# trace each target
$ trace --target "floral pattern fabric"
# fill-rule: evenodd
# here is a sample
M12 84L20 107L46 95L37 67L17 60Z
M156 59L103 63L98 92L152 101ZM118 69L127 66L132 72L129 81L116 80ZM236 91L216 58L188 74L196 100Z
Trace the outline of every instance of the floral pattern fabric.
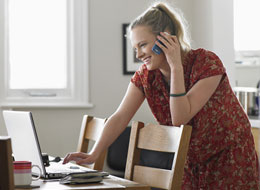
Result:
M212 52L202 49L192 50L184 57L183 62L185 86L187 93L199 80L216 75L222 75L222 78L217 88L203 108L187 123L193 127L184 173L182 189L189 190L208 189L212 190L217 189L230 189L235 190L260 189L259 174L259 161L255 149L253 137L251 133L251 127L248 118L232 90L224 67L220 59ZM144 94L152 112L159 124L172 126L169 100L169 92L170 88L164 80L160 69L149 71L144 63L131 79L131 82L137 86Z

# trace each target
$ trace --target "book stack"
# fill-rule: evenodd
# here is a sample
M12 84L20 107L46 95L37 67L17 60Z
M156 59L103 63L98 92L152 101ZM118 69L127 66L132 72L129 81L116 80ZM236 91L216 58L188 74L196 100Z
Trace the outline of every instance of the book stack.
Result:
M102 181L104 177L110 175L106 172L94 171L88 171L84 173L72 173L67 175L63 178L60 181L61 184L77 184L94 183L98 183Z

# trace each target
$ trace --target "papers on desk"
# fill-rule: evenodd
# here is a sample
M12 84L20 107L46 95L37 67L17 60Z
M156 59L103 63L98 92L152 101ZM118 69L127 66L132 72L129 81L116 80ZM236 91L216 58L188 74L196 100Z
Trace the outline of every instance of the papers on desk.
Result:
M106 172L93 171L89 171L85 173L72 173L67 175L63 178L60 181L61 184L76 184L93 183L97 183L102 181L103 177L110 175Z

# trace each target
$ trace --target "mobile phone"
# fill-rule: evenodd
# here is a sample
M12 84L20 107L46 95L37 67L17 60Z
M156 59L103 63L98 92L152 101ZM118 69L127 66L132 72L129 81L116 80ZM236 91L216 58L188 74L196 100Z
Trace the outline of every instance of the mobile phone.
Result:
M162 50L158 45L154 44L153 48L152 46L152 51L155 52L158 56L162 51ZM161 44L164 45L160 40L156 40Z

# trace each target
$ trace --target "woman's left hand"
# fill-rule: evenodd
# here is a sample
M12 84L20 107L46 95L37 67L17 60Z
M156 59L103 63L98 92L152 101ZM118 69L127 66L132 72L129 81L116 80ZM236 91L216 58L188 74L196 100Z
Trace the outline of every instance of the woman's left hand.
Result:
M71 161L75 161L77 165L78 164L80 165L83 164L93 164L97 159L97 157L93 154L89 154L81 152L74 152L72 153L68 153L65 157L63 161L63 164L65 164Z
M157 38L165 45L160 44L157 40L156 43L160 48L161 48L165 55L168 63L171 69L182 66L181 55L181 50L179 42L176 36L175 35L171 35L166 32L160 32L161 37L158 34Z

